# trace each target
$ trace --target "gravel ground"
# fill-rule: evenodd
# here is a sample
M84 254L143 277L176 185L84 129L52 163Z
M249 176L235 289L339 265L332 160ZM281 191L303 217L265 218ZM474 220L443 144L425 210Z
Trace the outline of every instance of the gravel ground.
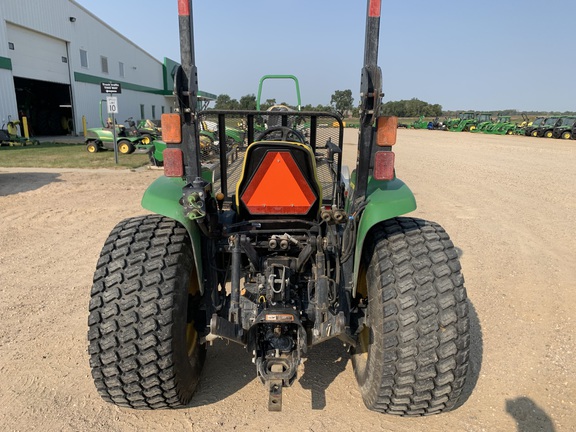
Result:
M281 413L268 413L266 392L256 377L249 355L240 347L219 342L210 348L199 388L189 408L175 411L130 411L107 404L98 397L90 377L86 339L89 291L98 254L111 228L123 218L143 214L139 201L147 185L161 173L148 171L0 169L0 318L0 423L3 431L161 431L172 430L217 431L247 430L348 431L565 431L576 430L576 367L574 354L576 287L576 242L573 232L576 221L576 142L522 137L427 131L400 130L396 148L397 173L414 191L420 208L413 215L441 223L459 249L472 309L472 369L467 384L465 404L451 413L420 419L404 419L373 413L365 409L355 383L349 357L337 340L313 348L300 370L300 380L284 392L284 407ZM355 156L354 146L345 146L349 166ZM353 142L355 131L347 129L347 142Z

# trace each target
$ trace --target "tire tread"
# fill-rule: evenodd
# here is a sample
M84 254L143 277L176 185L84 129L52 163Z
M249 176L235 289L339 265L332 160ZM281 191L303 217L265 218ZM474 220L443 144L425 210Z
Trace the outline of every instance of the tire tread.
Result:
M462 390L467 371L470 341L467 298L457 252L444 229L435 223L413 218L396 218L382 223L371 232L372 240L365 251L369 303L373 301L382 309L379 317L370 317L373 342L370 346L367 363L364 369L356 367L359 360L352 356L363 399L368 408L380 412L404 416L421 416L447 411L454 407ZM371 291L370 283L375 285L377 291ZM370 298L372 292L376 300Z

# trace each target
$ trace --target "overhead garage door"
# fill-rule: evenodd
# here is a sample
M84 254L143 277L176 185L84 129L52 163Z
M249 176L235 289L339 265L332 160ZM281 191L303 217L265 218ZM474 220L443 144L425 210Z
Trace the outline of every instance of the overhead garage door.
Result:
M12 44L13 48L8 51L10 57L12 61L12 69L14 77L27 78L65 84L70 84L70 76L68 67L68 63L66 42L58 39L11 24L7 24L7 29L8 41Z

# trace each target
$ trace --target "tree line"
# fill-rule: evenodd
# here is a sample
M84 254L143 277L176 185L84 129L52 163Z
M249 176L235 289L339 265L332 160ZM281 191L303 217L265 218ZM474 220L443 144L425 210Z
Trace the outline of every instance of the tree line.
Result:
M352 91L349 89L345 90L336 90L331 97L330 105L325 105L319 104L315 106L309 104L301 106L301 110L308 111L337 112L344 116L349 116L357 113L357 109L353 105ZM238 100L233 98L226 94L219 94L216 99L214 108L218 110L255 110L257 106L256 95L250 94L243 96ZM297 108L285 102L278 103L276 99L267 99L260 104L260 110L266 110L275 105L283 105L288 106L294 109Z
M417 117L421 116L430 117L457 117L459 113L464 111L443 110L441 104L432 104L415 98L409 100L391 101L382 104L380 114L401 117ZM337 90L332 94L329 106L320 104L314 106L308 103L300 108L305 111L337 112L344 117L359 117L359 108L353 105L354 101L351 89L346 90ZM222 94L217 97L214 108L221 110L256 110L256 96L252 94L244 95L239 100L231 98L228 94ZM521 111L514 109L487 111L496 116L515 116L519 117L523 114L530 116L543 115L576 115L576 112L568 112ZM261 110L265 110L275 105L291 106L285 102L278 103L276 99L266 99L261 105ZM291 108L297 109L292 105Z
M420 116L431 117L438 117L443 115L442 106L438 104L430 104L415 98L409 100L391 101L382 105L380 113L384 115L402 117L416 117Z

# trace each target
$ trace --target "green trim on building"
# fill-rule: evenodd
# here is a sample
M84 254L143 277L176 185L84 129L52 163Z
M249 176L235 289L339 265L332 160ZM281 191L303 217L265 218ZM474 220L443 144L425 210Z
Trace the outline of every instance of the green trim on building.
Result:
M211 93L205 92L199 90L198 92L198 96L201 97L212 100L216 100L217 99L217 95Z
M0 69L3 69L12 70L12 63L10 58L8 58L0 56Z
M164 89L168 91L173 92L174 84L174 74L176 70L180 63L166 57L164 58L163 71L164 85Z
M172 94L172 91L168 91L163 89L157 89L149 87L126 82L90 75L78 72L74 72L74 79L76 82L80 82L98 85L102 82L117 82L121 84L122 89L154 94L167 96Z
M166 64L164 67L164 85L171 84L170 89L157 89L145 86L135 84L91 75L78 72L74 72L74 80L77 82L99 85L103 82L116 82L121 84L122 89L154 94L167 96L171 96L173 93L172 86L173 88L173 79L169 78L167 83ZM207 99L216 100L217 95L199 90L198 95Z

